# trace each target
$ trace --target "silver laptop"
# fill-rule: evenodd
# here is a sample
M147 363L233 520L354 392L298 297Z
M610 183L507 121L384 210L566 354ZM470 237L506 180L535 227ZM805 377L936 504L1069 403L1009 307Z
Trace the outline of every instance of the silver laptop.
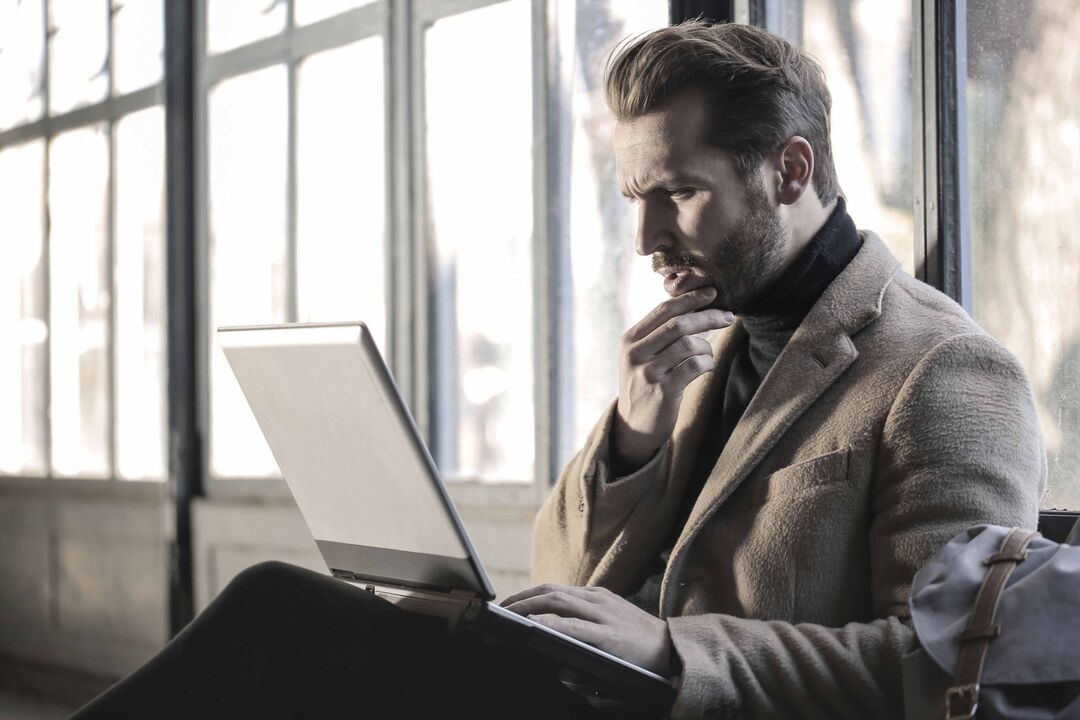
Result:
M495 592L410 414L366 327L359 322L220 328L217 338L328 568L334 576L376 594L408 610L446 618L456 630L481 633L487 641L523 649L555 666L562 681L599 704L610 702L668 710L673 696L671 683L660 676L505 609L494 603Z

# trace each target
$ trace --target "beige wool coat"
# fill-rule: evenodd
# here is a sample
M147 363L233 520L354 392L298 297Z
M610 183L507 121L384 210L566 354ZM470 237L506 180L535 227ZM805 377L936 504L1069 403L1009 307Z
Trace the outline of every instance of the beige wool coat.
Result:
M674 547L662 584L660 606L682 666L673 718L886 718L902 716L900 657L915 642L906 605L913 575L955 532L979 523L1034 527L1046 474L1045 453L1029 384L1017 360L947 297L905 273L877 236L865 231L862 249L818 300L762 382L715 465ZM607 460L613 405L562 474L535 522L533 557L534 581L605 587L621 595L634 591L668 537L722 393L732 356L747 336L738 323L714 335L715 369L687 387L674 433L656 460L635 474L612 480Z

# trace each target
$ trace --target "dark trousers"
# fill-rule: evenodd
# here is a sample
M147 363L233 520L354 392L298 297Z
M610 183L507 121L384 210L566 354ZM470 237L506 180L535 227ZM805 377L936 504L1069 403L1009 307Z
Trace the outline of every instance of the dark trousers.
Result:
M484 643L473 637L449 632L445 621L404 611L383 599L333 578L282 563L260 564L241 573L198 617L149 662L75 714L77 720L153 718L427 718L600 718L585 699L563 686L548 667L528 656Z

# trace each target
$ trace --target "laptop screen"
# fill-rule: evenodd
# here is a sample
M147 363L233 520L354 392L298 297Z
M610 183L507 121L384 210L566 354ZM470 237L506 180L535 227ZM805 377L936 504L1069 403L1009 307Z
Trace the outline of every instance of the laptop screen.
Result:
M490 596L490 587L431 460L369 334L361 323L330 325L298 325L221 329L218 340L309 528L330 568L378 581L439 588L466 589Z

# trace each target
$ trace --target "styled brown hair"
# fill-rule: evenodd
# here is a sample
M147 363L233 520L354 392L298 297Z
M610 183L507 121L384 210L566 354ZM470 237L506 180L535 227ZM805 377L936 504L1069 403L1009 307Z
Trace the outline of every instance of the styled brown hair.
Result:
M605 79L608 104L621 122L659 109L665 102L684 92L700 92L710 107L710 128L704 141L733 154L744 177L757 169L764 158L796 134L807 139L814 152L813 184L821 202L828 205L840 192L830 146L830 120L831 98L821 67L815 60L780 37L756 27L737 24L709 24L699 19L656 30L623 42L609 60Z

